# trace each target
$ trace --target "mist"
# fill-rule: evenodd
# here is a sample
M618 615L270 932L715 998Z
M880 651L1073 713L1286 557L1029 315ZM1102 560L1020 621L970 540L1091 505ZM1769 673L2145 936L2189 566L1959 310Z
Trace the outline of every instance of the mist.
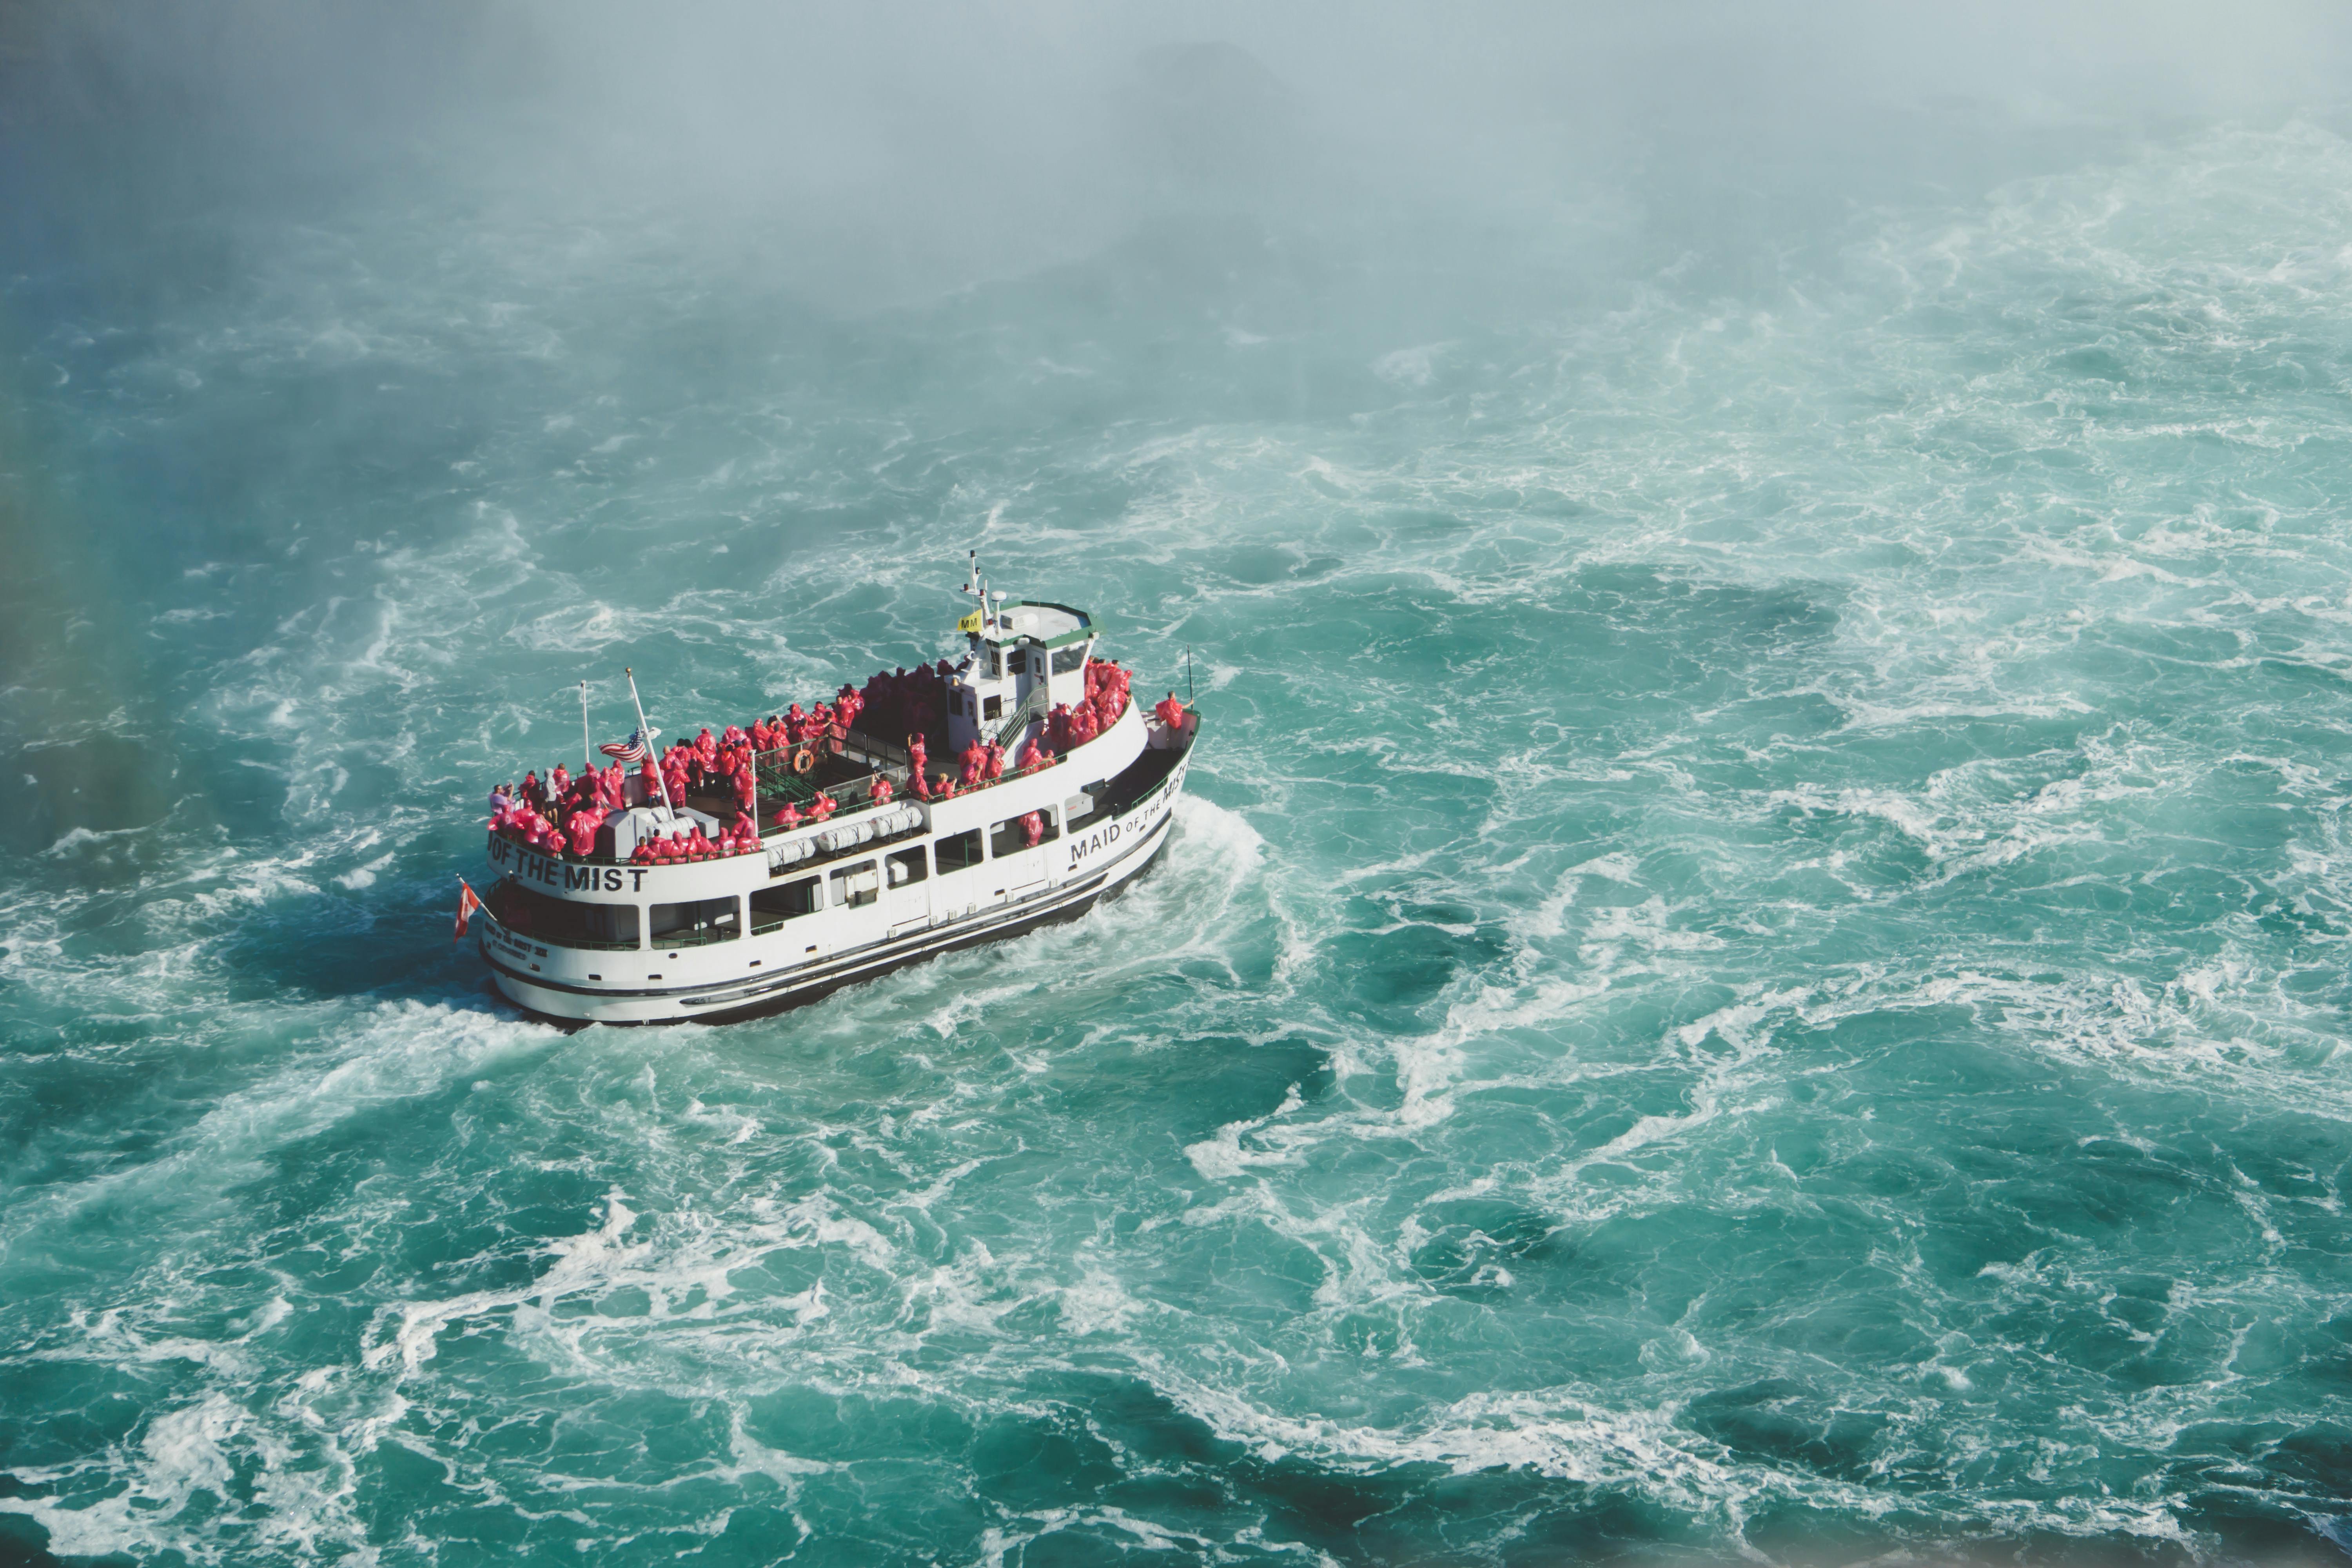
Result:
M688 256L752 269L831 308L905 305L1093 254L1159 217L1218 215L1330 233L1381 249L1478 249L1464 231L1614 242L1637 270L1688 255L1752 279L1765 252L1803 243L1851 205L1979 190L2161 126L2334 113L2352 27L2336 6L2157 5L1822 5L1783 11L1726 4L1481 8L1008 5L839 9L718 4L665 15L615 4L305 7L244 0L219 8L130 4L19 8L6 48L10 248L22 271L50 244L103 249L225 208L320 219L395 182L411 200L483 204L509 224L631 220L676 226Z

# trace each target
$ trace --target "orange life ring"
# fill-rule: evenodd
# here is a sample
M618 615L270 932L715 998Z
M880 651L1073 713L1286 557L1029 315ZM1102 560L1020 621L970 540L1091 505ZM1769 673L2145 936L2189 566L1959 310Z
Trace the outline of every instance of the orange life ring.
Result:
M811 772L815 763L814 747L804 744L793 754L791 764L794 773L804 775Z

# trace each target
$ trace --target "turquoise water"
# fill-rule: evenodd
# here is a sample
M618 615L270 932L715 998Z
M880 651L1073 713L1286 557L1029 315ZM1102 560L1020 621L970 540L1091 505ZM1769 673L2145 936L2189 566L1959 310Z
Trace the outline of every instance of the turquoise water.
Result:
M1180 212L974 287L826 307L645 213L518 215L454 170L285 213L235 205L121 252L12 229L6 758L20 783L0 865L0 1535L16 1549L168 1563L1565 1563L1968 1552L2097 1561L2328 1554L2352 1497L2352 1095L2346 1079L2352 565L2352 143L2319 119L2052 138L1983 180L1792 205L1718 253L1621 191L1474 234ZM554 1031L504 1010L447 926L488 783L578 749L573 681L593 679L600 739L625 731L624 663L667 729L748 715L949 647L967 547L1012 591L1092 607L1152 699L1193 670L1205 732L1171 849L1150 879L1079 923L914 969L781 1017L711 1029Z

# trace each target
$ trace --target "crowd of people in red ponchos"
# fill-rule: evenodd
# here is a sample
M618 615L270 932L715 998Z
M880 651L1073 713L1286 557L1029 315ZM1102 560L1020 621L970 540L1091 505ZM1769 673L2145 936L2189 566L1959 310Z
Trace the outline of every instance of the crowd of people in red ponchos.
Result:
M1003 777L1008 763L1004 748L992 741L968 743L952 772L931 773L925 739L943 718L952 668L943 659L935 666L877 673L861 689L844 683L832 700L805 710L798 704L745 727L730 724L716 737L708 727L639 763L643 801L683 805L689 795L732 796L737 807L732 822L715 838L696 823L683 837L651 840L637 846L631 861L647 866L705 860L759 849L757 759L761 752L786 752L784 765L806 773L837 727L908 735L912 796L927 801L946 799ZM599 829L627 805L627 773L618 761L571 775L559 762L543 780L533 771L519 785L499 784L491 795L490 826L551 858L587 858L595 848ZM1076 704L1056 704L1048 714L1044 734L1029 739L1011 765L1017 773L1054 765L1059 754L1092 740L1117 721L1129 700L1130 675L1116 662L1089 660L1084 669L1086 696ZM838 806L822 792L805 811L788 802L772 816L781 829L827 818ZM1183 708L1171 694L1153 710L1165 722L1181 723ZM877 775L867 791L875 804L887 803L895 792L887 779ZM811 749L804 763L792 755Z

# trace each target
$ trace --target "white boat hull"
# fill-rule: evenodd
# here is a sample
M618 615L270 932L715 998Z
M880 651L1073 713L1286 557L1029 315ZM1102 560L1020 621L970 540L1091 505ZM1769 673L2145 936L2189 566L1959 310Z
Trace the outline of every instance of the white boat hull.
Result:
M648 868L554 863L493 836L490 858L504 871L565 900L612 903L730 898L790 879L870 864L923 845L926 876L909 886L887 886L866 908L831 908L746 934L695 946L668 946L657 936L627 952L570 947L520 932L483 916L478 945L500 994L530 1013L561 1022L626 1024L728 1020L793 1006L933 956L1078 917L1145 870L1166 845L1189 763L1195 720L1181 735L1148 726L1132 706L1118 726L1046 770L925 806L920 832L806 864L774 864L784 852L780 835L770 853L686 866ZM954 870L935 869L933 847L945 838L1037 810L1059 808L1108 770L1156 772L1154 751L1177 752L1162 777L1116 809L1071 822L1050 841Z

